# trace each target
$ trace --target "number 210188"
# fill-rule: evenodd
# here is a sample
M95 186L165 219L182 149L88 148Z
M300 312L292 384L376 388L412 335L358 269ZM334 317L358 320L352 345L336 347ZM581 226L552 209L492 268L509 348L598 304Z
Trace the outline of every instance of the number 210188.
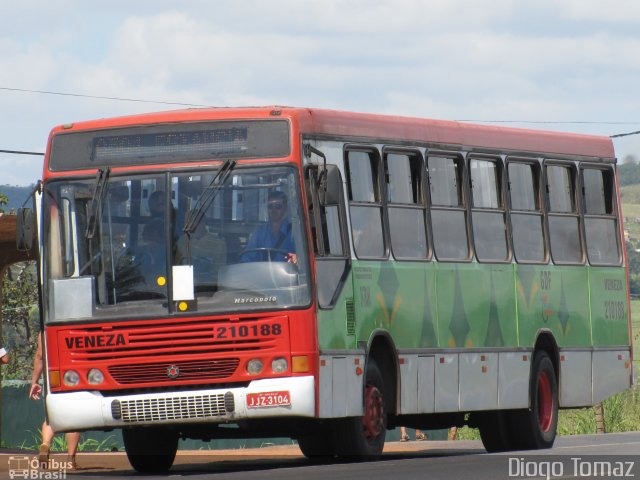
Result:
M252 337L256 337L261 336L265 337L272 336L278 336L282 334L282 325L277 323L275 324L249 325L231 326L219 326L215 328L214 335L216 339L226 339Z

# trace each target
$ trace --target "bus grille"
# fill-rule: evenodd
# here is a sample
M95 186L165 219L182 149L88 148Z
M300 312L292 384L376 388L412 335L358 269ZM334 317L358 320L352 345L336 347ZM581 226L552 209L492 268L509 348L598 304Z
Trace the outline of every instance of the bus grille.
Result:
M156 382L171 382L177 380L191 380L195 379L204 381L227 378L234 374L239 364L239 358L227 358L223 359L186 361L179 361L174 363L160 362L162 363L140 364L114 365L107 368L110 374L116 382L123 385Z
M288 319L285 315L272 317L252 318L232 322L228 319L218 320L196 320L180 322L159 321L154 324L128 325L115 325L107 331L93 327L86 329L75 327L63 332L59 340L66 348L71 362L90 362L143 360L170 362L179 355L235 355L250 352L268 352L286 344L288 340ZM263 334L264 331L271 332L272 325L278 325L282 333L276 336Z
M115 417L119 416L124 422L131 423L162 421L182 420L217 417L222 417L226 416L224 393L214 395L199 395L163 398L132 400L122 400L112 403L112 413Z

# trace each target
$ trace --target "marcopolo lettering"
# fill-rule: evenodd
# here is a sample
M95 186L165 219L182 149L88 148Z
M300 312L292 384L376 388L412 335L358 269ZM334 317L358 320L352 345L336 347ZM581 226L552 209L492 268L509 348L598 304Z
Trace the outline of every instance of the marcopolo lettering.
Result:
M65 342L68 349L77 349L101 347L113 347L126 345L124 334L99 334L97 335L90 335L69 337L65 338Z
M234 301L235 304L240 304L261 303L277 303L277 296L268 296L266 297L253 297L235 298Z

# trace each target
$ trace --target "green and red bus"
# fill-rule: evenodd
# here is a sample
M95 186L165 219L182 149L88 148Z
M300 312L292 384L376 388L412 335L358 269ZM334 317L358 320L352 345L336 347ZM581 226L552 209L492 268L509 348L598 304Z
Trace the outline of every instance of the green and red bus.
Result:
M46 409L55 431L121 429L131 466L142 472L167 470L173 463L179 438L292 437L309 458L333 457L368 458L382 453L386 430L401 425L432 430L467 424L478 428L487 451L550 448L554 442L559 408L589 407L632 385L632 361L627 274L614 149L608 137L486 126L454 122L303 108L268 107L192 109L75 123L55 127L49 138L42 183L35 202L46 353ZM288 242L256 246L251 237L269 221L268 203L276 191L285 201ZM26 228L32 215L21 211ZM29 243L27 227L19 240Z

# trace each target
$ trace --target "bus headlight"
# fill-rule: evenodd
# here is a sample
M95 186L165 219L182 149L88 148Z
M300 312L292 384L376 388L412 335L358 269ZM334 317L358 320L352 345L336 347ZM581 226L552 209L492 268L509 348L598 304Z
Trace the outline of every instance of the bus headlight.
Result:
M257 375L261 373L264 367L263 362L259 359L251 359L247 364L247 365L246 369L249 374L253 375Z
M98 385L104 382L104 376L102 372L98 369L94 369L89 370L87 377L88 383L92 385Z
M80 381L80 376L77 371L71 370L67 370L69 371L66 371L63 377L63 381L66 386L68 386L73 387L78 385Z
M287 371L288 369L288 363L286 359L284 358L277 358L273 360L271 364L271 368L274 373L282 373Z

